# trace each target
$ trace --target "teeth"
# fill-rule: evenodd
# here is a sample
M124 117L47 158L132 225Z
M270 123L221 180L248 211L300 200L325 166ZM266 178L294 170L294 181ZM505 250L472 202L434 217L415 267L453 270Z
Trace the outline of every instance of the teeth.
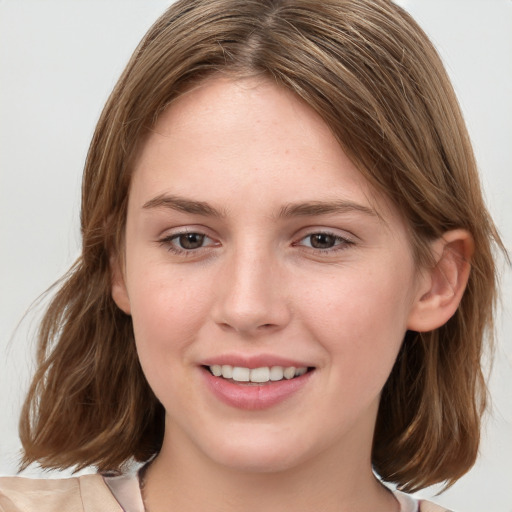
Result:
M222 375L222 369L221 365L213 365L209 367L213 375L218 377Z
M270 378L270 369L267 367L260 367L262 368L251 369L250 372L250 380L251 382L262 383L268 382Z
M297 368L295 372L295 376L299 376L303 375L307 372L307 368L305 367L300 367L302 368Z
M293 378L295 376L295 372L296 368L294 367L288 367L284 369L284 378L288 380Z
M275 366L270 369L270 380L273 381L278 381L283 379L284 373L283 367L277 366Z
M222 377L228 379L233 377L233 367L229 365L222 365L221 369L222 373Z
M240 382L249 382L250 380L250 369L242 367L233 367L232 374L232 375L233 380Z
M217 377L222 377L226 379L232 379L238 382L242 382L265 383L271 381L279 381L285 379L289 380L295 377L303 375L307 372L307 367L283 367L279 366L267 367L263 367L252 369L241 367L234 367L230 365L213 365L208 367L212 374Z

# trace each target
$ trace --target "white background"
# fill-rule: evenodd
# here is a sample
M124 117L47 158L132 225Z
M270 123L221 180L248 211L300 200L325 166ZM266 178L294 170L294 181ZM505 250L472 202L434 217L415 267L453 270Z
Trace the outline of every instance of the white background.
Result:
M15 474L19 447L16 430L20 404L33 368L34 331L39 313L37 307L17 326L31 303L65 271L78 254L79 242L78 224L81 171L94 126L105 100L137 43L150 25L171 1L167 0L0 0L0 474ZM439 49L455 85L473 140L489 205L510 251L512 243L512 0L403 0L399 3L406 7L425 29ZM512 342L511 298L512 272L503 265L503 308L498 319L499 346L491 381L491 388L494 401L492 414L487 418L480 459L472 471L436 500L460 512L512 512ZM428 489L421 494L428 497L436 491Z

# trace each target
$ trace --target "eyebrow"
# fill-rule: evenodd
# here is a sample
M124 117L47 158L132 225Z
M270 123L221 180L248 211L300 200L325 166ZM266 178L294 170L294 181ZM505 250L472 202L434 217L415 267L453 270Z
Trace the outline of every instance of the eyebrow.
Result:
M163 208L170 209L187 213L220 218L225 217L225 212L221 212L205 202L187 199L179 196L162 194L144 203L143 208L148 209Z
M332 214L341 214L353 212L359 212L374 217L379 217L376 211L370 207L346 200L338 200L336 201L311 201L296 203L290 203L283 206L279 212L277 218L287 218L307 216L316 216ZM219 218L226 217L226 213L215 208L206 202L193 200L174 195L161 194L143 204L143 209L155 209L159 208L170 209L186 213Z
M368 206L362 205L351 201L343 200L339 200L335 201L329 201L325 202L321 201L312 201L300 203L291 203L282 207L279 213L279 218L286 218L300 216L315 216L331 214L341 214L353 212L359 212L374 217L379 217L376 211Z

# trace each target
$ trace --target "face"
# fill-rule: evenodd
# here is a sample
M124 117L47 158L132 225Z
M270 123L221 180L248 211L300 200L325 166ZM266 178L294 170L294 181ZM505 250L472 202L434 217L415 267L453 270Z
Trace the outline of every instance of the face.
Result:
M369 465L372 437L380 393L393 365L418 300L419 282L404 221L387 200L375 193L347 157L323 121L292 93L263 80L214 78L180 97L167 109L144 144L135 166L128 206L124 266L113 284L113 296L119 306L132 317L139 358L149 383L166 410L166 431L163 451L185 452L218 464L255 471L283 470L333 454L338 459Z

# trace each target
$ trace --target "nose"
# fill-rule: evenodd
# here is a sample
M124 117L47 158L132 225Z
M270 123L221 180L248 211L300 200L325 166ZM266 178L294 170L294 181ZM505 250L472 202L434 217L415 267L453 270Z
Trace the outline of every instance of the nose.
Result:
M276 258L270 250L248 248L236 252L224 262L223 270L220 279L215 307L213 309L215 322L223 328L248 336L254 336L280 330L289 323L291 316L290 304L286 296L285 276Z

